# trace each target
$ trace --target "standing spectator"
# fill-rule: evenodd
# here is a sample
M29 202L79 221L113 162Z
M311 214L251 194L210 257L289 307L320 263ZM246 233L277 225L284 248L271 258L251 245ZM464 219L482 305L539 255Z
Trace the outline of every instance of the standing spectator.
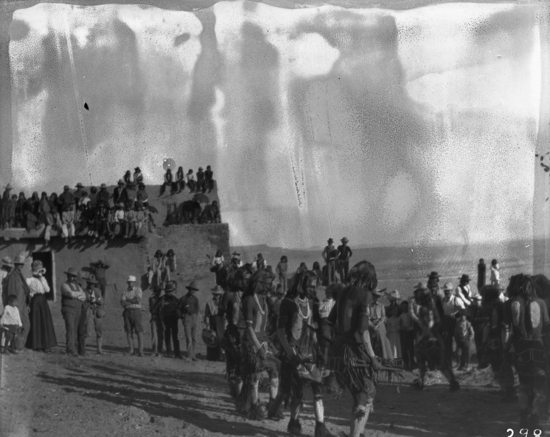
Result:
M6 293L7 299L11 295L16 296L19 311L22 323L21 340L21 344L18 344L17 350L22 350L27 340L30 330L29 308L30 298L30 289L22 273L25 262L25 256L20 255L15 258L14 264L15 268L6 276L3 286L3 293Z
M400 309L398 305L394 306L391 306L389 312L389 316L386 321L386 326L388 339L390 344L392 356L391 358L400 359L402 358L402 350L400 337L399 318L399 313Z
M145 186L142 182L138 187L139 188L136 194L136 197L137 201L142 203L145 208L148 208L149 203L148 202L148 194Z
M401 313L399 317L399 332L401 345L401 349L405 368L407 370L412 371L415 366L414 326L414 322L412 318L408 301L405 300L400 303Z
M185 331L187 351L187 356L193 361L197 361L195 354L195 350L196 346L198 325L199 310L199 302L194 293L199 290L195 281L192 281L187 287L188 293L180 299L180 306L183 318L183 323Z
M187 186L188 186L191 193L195 191L196 187L196 184L195 177L193 174L193 170L191 169L190 168L188 172L186 175L186 180Z
M134 168L133 181L138 186L143 183L143 175L140 168L138 167Z
M155 312L160 307L160 312L165 331L164 330L167 355L168 359L172 357L172 345L175 355L175 357L181 359L183 358L181 354L178 336L178 326L181 313L179 309L179 300L173 293L177 290L174 282L168 282L165 289L165 293L159 300L154 308Z
M125 205L128 200L128 194L123 180L119 180L118 182L118 186L114 189L113 196L113 203L116 205L121 204Z
M180 166L177 171L176 174L176 182L175 182L177 190L177 193L180 193L185 187L185 177L184 172L182 167Z
M213 173L210 165L208 165L205 172L205 187L208 191L209 193L214 189Z
M479 293L481 289L486 283L486 265L483 258L479 260L479 263L477 267L478 271L477 288Z
M322 282L323 277L322 276L322 271L319 262L316 261L313 263L312 270L316 275L318 279L318 283L321 284Z
M127 184L132 180L132 174L130 170L127 170L124 175L123 178L124 183Z
M389 305L385 307L386 315L388 317L389 317L395 307L398 311L398 317L400 314L400 307L397 301L401 299L400 294L398 290L393 290L389 293L386 292L386 297L389 301Z
M333 262L331 258L331 254L335 249L332 238L329 238L327 242L328 243L323 250L322 255L324 261L326 265L326 281L323 282L329 285L334 282L334 272L335 262Z
M107 283L106 276L106 271L111 267L104 262L100 260L94 263L89 263L93 274L98 283L101 293L101 297L105 302L106 288Z
M385 307L378 301L385 289L380 290L376 289L372 291L373 301L374 302L367 307L367 314L369 321L369 330L370 332L372 345L376 355L388 359L393 358L389 341L387 337Z
M444 345L444 360L448 363L448 367L452 368L453 360L453 340L455 336L456 320L456 316L458 312L466 307L464 302L458 293L454 289L452 282L446 282L443 289L445 295L442 301L442 307L443 311L441 315L442 321L441 319L442 334Z
M97 195L97 203L98 207L104 206L102 207L108 208L109 206L109 201L111 197L110 193L107 191L107 187L105 183L102 183L100 187L100 191Z
M76 190L73 194L74 200L75 198L75 203L78 203L81 198L84 197L84 189L83 184L79 182L76 186L77 189Z
M149 274L149 284L152 285L153 283L153 279L156 279L155 285L159 286L164 287L166 282L166 275L165 256L160 249L155 252L152 268Z
M166 279L167 281L171 281L175 276L177 267L175 253L173 249L169 249L166 254L165 262L166 274Z
M349 270L349 261L353 254L352 250L350 248L347 244L350 241L345 237L341 239L342 245L338 246L338 250L340 254L339 259L339 271L340 277L342 282L345 283Z
M278 277L279 282L282 286L282 289L283 295L286 294L287 290L287 284L288 278L287 280L288 268L288 261L287 256L283 255L280 260L276 267L276 273Z
M66 351L67 355L78 356L77 351L77 340L79 352L83 354L83 345L79 341L84 338L84 334L81 330L80 322L82 310L82 305L86 298L85 293L77 282L78 273L76 269L72 267L66 272L67 280L61 287L62 301L62 314L65 322L66 332Z
M467 309L472 303L472 294L471 289L469 284L470 280L469 275L463 274L459 279L459 284L455 291L455 294L460 297L463 301Z
M49 352L53 348L57 346L57 341L52 318L45 294L51 291L44 275L46 271L41 261L37 260L32 262L32 277L25 280L29 286L31 302L30 307L30 332L25 346L29 349Z
M24 192L20 192L19 196L16 203L15 214L15 227L18 228L22 228L24 227L25 211L26 198Z
M121 304L124 309L123 314L124 324L130 355L134 355L134 343L133 334L136 333L138 338L138 354L141 358L143 355L143 338L142 317L141 310L142 292L141 288L135 286L136 278L135 276L129 275L127 281L127 288L123 293L121 299Z
M212 290L213 294L213 298L207 302L205 309L204 322L207 329L215 333L216 331L216 321L218 312L218 308L221 296L223 295L224 291L218 284ZM218 345L215 347L211 347L207 346L207 352L206 357L208 361L219 361L221 358L221 349L218 341Z
M267 261L264 259L262 254L260 252L257 256L256 260L254 260L252 264L252 268L255 270L264 269L267 267Z
M474 337L474 331L472 326L466 317L466 310L460 310L457 315L458 319L455 331L455 339L457 343L457 348L460 353L460 364L457 370L463 370L470 371L470 355L471 341Z
M171 189L171 194L173 194L173 178L172 173L170 168L169 167L164 175L164 181L162 185L160 190L159 197L163 195L165 192L167 187Z
M221 267L223 266L225 260L224 259L223 254L221 250L217 250L217 251L212 261L212 266L216 268L216 270Z
M16 354L20 352L17 349L17 337L20 333L23 327L18 306L17 297L14 295L10 295L8 301L0 318L0 352L4 354L10 352Z
M153 292L149 300L149 309L151 317L150 321L152 350L156 357L162 354L163 346L164 328L162 318L160 305L162 289L159 285L153 288Z
M135 203L137 199L137 192L135 183L133 181L129 181L126 189L127 195L127 197L126 206L130 206L133 210Z
M500 279L499 265L497 260L493 259L491 263L491 268L490 277L491 285L499 285Z
M196 175L197 177L197 192L201 191L202 192L204 193L206 191L205 186L205 177L202 166L201 168L200 166L199 168Z
M14 194L4 207L5 219L6 220L5 224L7 228L17 227L16 218L17 199L17 195Z
M89 200L89 206L94 209L96 208L97 204L97 197L98 191L96 187L94 186L93 185L90 189Z
M54 225L54 221L52 216L50 203L47 196L47 192L42 192L38 210L39 214L39 222L45 226L45 234L44 238L46 242L50 242L50 236L51 230Z
M105 314L102 295L100 290L97 288L98 282L93 276L90 276L86 279L87 287L85 291L87 308L86 313L86 337L91 337L95 331L96 336L97 354L102 355L102 320Z

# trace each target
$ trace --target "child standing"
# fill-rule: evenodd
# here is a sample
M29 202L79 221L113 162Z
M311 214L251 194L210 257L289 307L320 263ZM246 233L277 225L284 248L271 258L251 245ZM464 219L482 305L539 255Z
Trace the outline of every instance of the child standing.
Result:
M394 359L398 359L402 358L401 343L400 339L399 316L399 306L395 305L390 307L390 312L389 316L386 321L387 335L391 348L391 352Z
M475 333L473 328L466 316L467 315L466 310L462 309L457 314L458 319L455 330L455 339L457 344L457 348L460 353L460 367L456 370L463 370L470 371L470 354L471 342L474 338Z
M276 267L276 272L279 279L279 282L282 286L282 290L283 294L286 294L287 290L287 279L288 265L288 261L287 257L283 255L280 260Z
M19 353L16 349L16 336L20 333L23 326L20 316L19 310L17 307L18 302L16 296L10 295L8 298L8 302L0 319L1 334L0 349L1 354L10 352L15 354Z

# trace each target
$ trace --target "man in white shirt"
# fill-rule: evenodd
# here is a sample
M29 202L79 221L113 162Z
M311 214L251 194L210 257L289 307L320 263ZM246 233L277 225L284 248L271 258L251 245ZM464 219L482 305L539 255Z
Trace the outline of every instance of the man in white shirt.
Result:
M446 282L443 289L444 297L442 301L444 313L447 316L455 316L457 312L461 309L465 309L466 307L463 299L459 296L457 292L453 293L453 284L450 282Z
M459 278L460 282L455 290L455 294L460 297L463 301L466 307L467 308L472 305L472 299L473 297L470 285L469 283L470 281L469 275L464 274Z
M130 355L134 355L134 348L133 333L136 332L138 339L138 354L141 358L143 355L143 333L141 308L142 295L142 291L140 287L135 286L136 280L135 276L130 275L127 280L128 287L123 293L121 299L121 304L124 308L123 315L125 332L126 332Z
M66 332L66 351L67 355L78 356L76 349L78 335L78 347L80 355L85 355L85 330L83 333L80 323L82 315L82 305L86 298L85 293L77 282L78 276L78 270L72 267L66 272L67 277L67 281L61 285L62 305L62 314L65 322Z

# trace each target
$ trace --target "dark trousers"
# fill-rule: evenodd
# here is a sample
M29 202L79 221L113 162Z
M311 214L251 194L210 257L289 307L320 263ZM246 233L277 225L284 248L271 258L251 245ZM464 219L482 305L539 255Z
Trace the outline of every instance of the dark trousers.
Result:
M483 330L481 326L475 326L474 329L475 336L474 337L476 351L477 357L477 361L479 365L483 365L486 364L487 360L485 356L485 351L483 345Z
M98 279L100 291L101 291L102 298L105 299L106 285L107 285L105 279Z
M192 315L185 315L183 321L186 339L187 354L189 358L194 358L197 338L198 318L196 313Z
M176 181L177 192L180 192L184 190L185 186L185 182L183 179L181 180Z
M407 331L402 330L400 333L401 347L402 355L405 367L408 370L412 370L415 366L415 354L414 343L415 335L413 330Z
M459 352L460 356L460 367L469 367L470 365L471 351L470 353L471 341L468 339L465 339L461 340L457 340L457 348Z
M79 305L74 307L68 307L64 306L61 311L65 322L66 334L66 354L75 354L77 345L77 338L79 330L79 326L81 321L82 307L83 306Z
M172 346L173 344L173 349L176 356L181 356L178 335L178 324L179 320L177 316L164 316L163 319L165 339L167 354L170 355L172 354Z
M78 321L77 335L78 337L78 353L81 355L85 355L87 327L87 314L89 306L87 305L83 305L81 310L80 317Z
M344 283L348 275L349 271L349 260L345 261L340 261L340 279L342 283Z

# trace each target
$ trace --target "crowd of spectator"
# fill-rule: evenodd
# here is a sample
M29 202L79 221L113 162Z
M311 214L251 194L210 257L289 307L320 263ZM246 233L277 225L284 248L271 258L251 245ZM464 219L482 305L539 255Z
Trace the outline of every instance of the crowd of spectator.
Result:
M52 230L60 232L65 242L82 236L100 240L116 238L138 238L145 230L152 231L155 225L152 213L157 211L149 205L149 197L140 167L135 167L133 175L128 169L111 194L106 184L86 188L79 182L74 189L65 184L62 194L41 192L35 192L29 197L23 192L12 194L13 188L11 184L7 185L0 200L0 229L21 228L31 231L44 232L44 239L49 243ZM187 186L191 193L211 191L214 185L212 169L208 165L205 173L200 166L196 182L192 170L187 173L185 183L182 167L178 170L176 180L172 181L171 170L167 171L164 183L161 187L161 195L169 185L172 194L181 191ZM204 214L204 220L198 222L219 222L219 210L216 202L214 206L209 205L208 214ZM211 214L213 207L215 214Z

